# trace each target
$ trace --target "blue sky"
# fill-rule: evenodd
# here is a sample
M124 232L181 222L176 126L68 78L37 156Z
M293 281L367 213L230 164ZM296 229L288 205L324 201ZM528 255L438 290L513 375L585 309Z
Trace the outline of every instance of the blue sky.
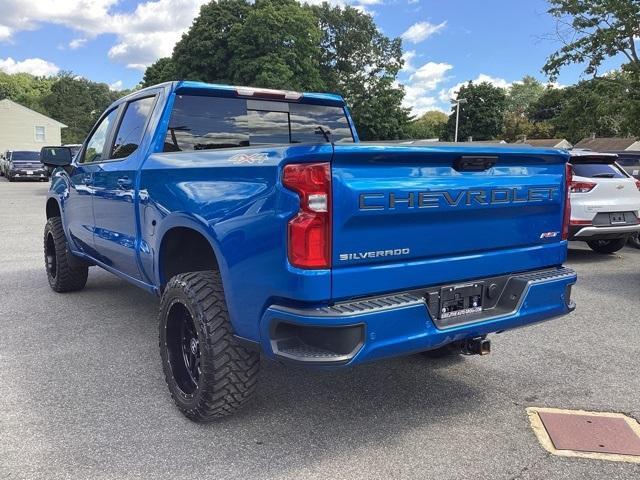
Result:
M348 3L371 13L379 27L387 36L402 36L408 64L399 79L407 88L406 102L417 114L432 108L448 109L448 99L460 83L470 80L484 79L504 87L528 74L546 81L540 70L546 58L560 44L554 39L555 21L546 12L546 0L332 0L332 3ZM0 0L0 69L8 72L25 71L36 74L53 74L61 70L68 70L90 79L110 84L115 89L133 87L141 80L145 66L161 56L170 54L172 47L196 15L203 0ZM581 78L581 67L575 66L564 70L558 81L561 85L573 84ZM608 60L602 71L620 67L621 59Z

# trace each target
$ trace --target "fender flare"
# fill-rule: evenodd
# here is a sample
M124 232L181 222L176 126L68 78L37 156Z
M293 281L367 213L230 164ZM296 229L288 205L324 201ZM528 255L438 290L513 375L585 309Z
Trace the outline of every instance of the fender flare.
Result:
M175 212L164 217L160 223L156 232L156 241L154 245L154 250L156 254L153 260L154 268L154 281L159 289L162 284L160 265L161 253L161 246L167 232L174 228L188 228L200 233L207 240L213 251L218 264L223 283L226 284L229 270L213 228L201 217L183 212Z

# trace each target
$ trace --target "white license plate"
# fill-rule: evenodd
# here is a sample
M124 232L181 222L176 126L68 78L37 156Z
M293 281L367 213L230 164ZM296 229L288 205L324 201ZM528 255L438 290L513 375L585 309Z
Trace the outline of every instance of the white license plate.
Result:
M26 173L28 175L33 175L33 171L31 170L27 170Z

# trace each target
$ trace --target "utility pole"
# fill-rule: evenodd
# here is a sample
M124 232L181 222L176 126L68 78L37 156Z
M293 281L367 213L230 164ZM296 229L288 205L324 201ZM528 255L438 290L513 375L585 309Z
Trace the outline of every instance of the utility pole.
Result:
M457 144L458 140L459 120L460 108L460 104L464 104L468 103L467 99L463 98L461 99L451 99L451 102L456 104L456 119L455 132L455 136L454 140Z

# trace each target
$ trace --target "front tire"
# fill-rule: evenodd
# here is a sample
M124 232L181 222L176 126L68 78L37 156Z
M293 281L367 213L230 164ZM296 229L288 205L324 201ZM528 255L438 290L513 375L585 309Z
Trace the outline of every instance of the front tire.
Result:
M84 288L86 284L88 276L88 267L74 265L72 255L69 250L61 219L60 217L51 217L46 224L44 234L44 251L46 272L50 287L55 291L60 293L80 290Z
M221 278L218 272L209 271L180 274L170 279L162 296L159 317L159 345L165 379L172 397L183 415L196 422L208 422L234 413L249 401L255 390L259 368L259 353L245 348L234 337L228 315Z
M627 242L627 237L623 238L608 240L596 240L587 242L588 246L593 250L599 253L605 254L609 254L614 253L620 250L624 247Z

